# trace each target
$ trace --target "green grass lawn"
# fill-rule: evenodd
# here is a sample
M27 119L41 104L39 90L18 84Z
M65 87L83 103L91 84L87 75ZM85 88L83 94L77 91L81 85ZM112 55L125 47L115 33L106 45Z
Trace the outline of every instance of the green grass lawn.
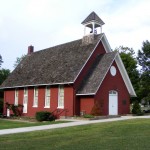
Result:
M0 150L20 150L18 149L25 150L31 150L29 149L36 150L149 150L150 148L150 119L134 119L132 120L122 121L102 123L72 127L65 128L40 131L31 132L27 133L21 133L17 134L7 135L0 136Z
M8 120L0 119L0 130L3 129L9 129L13 128L26 127L35 126L44 125L55 124L69 122L67 121L53 121L49 122L51 121L41 122L26 122L14 121L10 120L12 121Z

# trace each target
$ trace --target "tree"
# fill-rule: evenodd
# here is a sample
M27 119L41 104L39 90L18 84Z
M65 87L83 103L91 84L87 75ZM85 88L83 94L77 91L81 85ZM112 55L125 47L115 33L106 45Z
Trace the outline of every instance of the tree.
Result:
M145 72L150 71L150 43L147 39L144 43L143 41L143 45L141 50L138 50L138 57L137 57L139 65L142 67L142 71L144 72L145 70Z
M134 98L131 99L131 102L135 100L140 100L139 97L139 72L137 68L137 59L136 59L134 50L131 48L126 47L122 46L121 46L118 48L115 49L120 53L120 55L125 67L131 81L135 91L137 95L137 98L136 99Z
M0 72L0 86L8 76L10 74L10 70L8 69L1 69Z
M0 86L8 76L10 74L10 70L8 69L1 69L0 72ZM4 91L0 90L0 98L4 97L3 96L3 92Z
M0 68L2 63L3 63L2 56L0 54Z
M145 102L149 102L148 101L150 102L150 43L147 39L144 43L143 41L143 44L142 49L138 51L138 57L137 57L139 65L141 66L140 82L140 95L141 99L145 101Z
M26 55L22 55L21 57L17 57L15 63L14 64L14 68L16 68L20 62L24 59Z

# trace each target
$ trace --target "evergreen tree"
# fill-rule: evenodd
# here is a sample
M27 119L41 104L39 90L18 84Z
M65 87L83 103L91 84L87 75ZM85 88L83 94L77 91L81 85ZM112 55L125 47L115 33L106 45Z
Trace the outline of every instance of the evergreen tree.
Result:
M141 66L140 82L140 95L141 99L145 101L146 102L148 102L149 101L150 103L150 42L147 40L144 42L143 43L141 50L138 51L138 57L137 57L139 65Z
M2 63L3 63L2 56L0 54L0 68Z

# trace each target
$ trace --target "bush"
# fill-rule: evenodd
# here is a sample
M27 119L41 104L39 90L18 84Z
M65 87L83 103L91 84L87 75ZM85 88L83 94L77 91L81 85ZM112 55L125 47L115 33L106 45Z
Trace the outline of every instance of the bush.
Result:
M91 111L91 115L95 116L99 116L103 114L102 113L100 105L96 100L96 102Z
M53 116L51 112L43 111L39 111L41 112L36 112L36 117L37 121L51 121L55 120L54 114Z
M143 111L142 113L141 108L138 102L139 101L137 101L133 103L132 113L138 115L143 115Z
M94 116L89 114L85 114L84 117L85 118L94 118Z
M21 116L23 112L23 105L19 104L17 106L13 104L8 104L10 103L6 102L6 108L12 110L13 112L13 116Z

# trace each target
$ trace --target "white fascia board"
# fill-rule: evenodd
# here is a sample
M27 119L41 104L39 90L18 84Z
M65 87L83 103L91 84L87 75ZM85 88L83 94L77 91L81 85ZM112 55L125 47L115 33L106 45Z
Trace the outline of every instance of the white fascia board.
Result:
M121 74L125 84L127 88L130 95L130 96L135 97L136 97L136 94L133 87L128 75L123 63L119 54L118 52L117 55L117 56L115 60Z
M97 43L90 55L83 66L82 67L78 74L74 80L74 83L78 77L85 66L89 60L96 49L101 40L103 36L102 34L102 36Z
M84 94L76 94L77 96L90 95L95 95L95 93L88 93Z
M107 53L110 52L112 52L112 50L108 41L105 34L103 34L102 40L101 40L105 50Z
M73 82L63 82L65 83L61 83L47 84L42 84L28 85L16 86L8 87L0 88L1 89L6 89L15 88L28 87L38 86L42 86L55 85L62 85L69 84L73 84Z
M102 80L97 89L95 93L97 93L101 85L105 78L107 74L110 69L111 66L115 59L117 55L118 54L116 54L109 67L108 68L108 69Z

